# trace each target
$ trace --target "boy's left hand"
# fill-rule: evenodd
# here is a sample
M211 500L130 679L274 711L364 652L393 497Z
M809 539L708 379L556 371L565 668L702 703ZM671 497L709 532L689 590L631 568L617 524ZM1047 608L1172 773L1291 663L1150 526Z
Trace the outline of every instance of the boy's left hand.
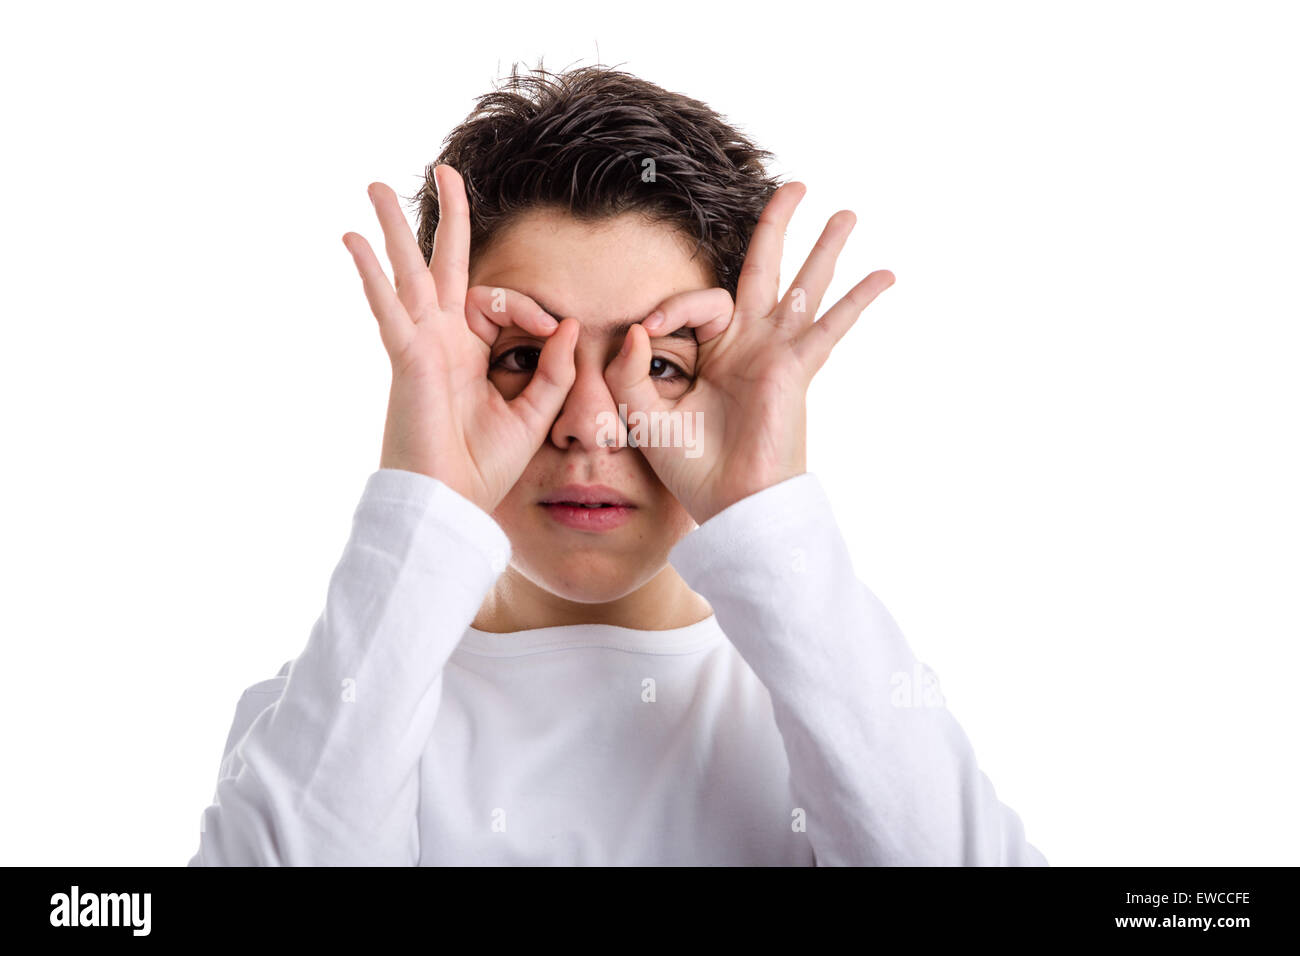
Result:
M835 212L784 298L776 302L785 229L807 189L801 182L789 182L774 192L757 224L740 275L732 315L709 324L726 330L700 343L693 386L676 401L662 397L650 376L651 356L650 339L687 324L699 325L701 310L716 316L720 297L730 299L724 289L701 290L676 294L659 305L664 320L653 325L654 314L629 329L622 351L604 372L614 400L627 406L629 425L635 414L670 413L697 416L700 451L689 457L686 448L661 445L638 446L667 488L699 524L742 499L806 471L806 393L810 381L867 305L896 280L891 272L882 269L868 275L815 322L814 316L833 274L834 264L857 220L852 211Z

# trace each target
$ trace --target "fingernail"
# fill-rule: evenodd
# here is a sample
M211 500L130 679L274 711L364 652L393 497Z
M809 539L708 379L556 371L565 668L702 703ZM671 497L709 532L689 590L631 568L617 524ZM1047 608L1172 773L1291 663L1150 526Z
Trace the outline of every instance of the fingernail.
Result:
M663 324L665 317L661 311L656 311L646 318L642 324L647 332L654 332Z
M625 336L624 341L620 349L619 356L624 357L629 353L631 345L631 335L630 330Z

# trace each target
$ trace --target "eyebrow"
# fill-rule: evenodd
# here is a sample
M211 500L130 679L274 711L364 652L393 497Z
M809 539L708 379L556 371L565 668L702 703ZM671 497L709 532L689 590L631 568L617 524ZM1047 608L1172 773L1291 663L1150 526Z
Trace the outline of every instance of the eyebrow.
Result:
M698 341L694 327L683 326L665 335L653 336L651 338L681 338L694 342ZM624 337L631 326L640 320L624 320L610 328L610 333L616 337ZM539 306L558 323L563 319L556 311L549 308L534 296L524 292Z

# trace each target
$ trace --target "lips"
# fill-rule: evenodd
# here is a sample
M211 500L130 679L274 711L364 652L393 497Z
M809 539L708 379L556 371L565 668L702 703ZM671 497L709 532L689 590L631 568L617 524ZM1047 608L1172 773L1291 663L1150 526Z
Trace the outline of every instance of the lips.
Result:
M563 505L593 508L606 507L616 507L629 508L634 506L628 498L608 486L598 485L566 485L543 498L539 503L545 505Z
M567 485L549 494L538 503L559 525L570 529L589 532L603 532L613 530L629 521L636 507L627 497L607 486L597 485Z

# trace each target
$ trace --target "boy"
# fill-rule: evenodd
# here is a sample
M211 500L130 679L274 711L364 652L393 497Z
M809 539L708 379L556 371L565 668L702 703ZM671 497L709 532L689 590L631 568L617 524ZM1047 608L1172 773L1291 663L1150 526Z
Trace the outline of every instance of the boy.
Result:
M556 76L540 70L484 97L426 172L415 239L390 188L370 186L395 281L391 287L371 247L355 232L344 235L394 370L379 469L368 478L321 614L301 655L241 697L193 865L700 864L784 865L883 864L1047 865L976 764L971 746L884 607L855 576L824 492L805 466L805 390L834 345L894 275L875 271L814 322L854 214L836 212L784 298L777 300L783 233L805 188L765 177L761 152L705 105L617 71L592 66Z

